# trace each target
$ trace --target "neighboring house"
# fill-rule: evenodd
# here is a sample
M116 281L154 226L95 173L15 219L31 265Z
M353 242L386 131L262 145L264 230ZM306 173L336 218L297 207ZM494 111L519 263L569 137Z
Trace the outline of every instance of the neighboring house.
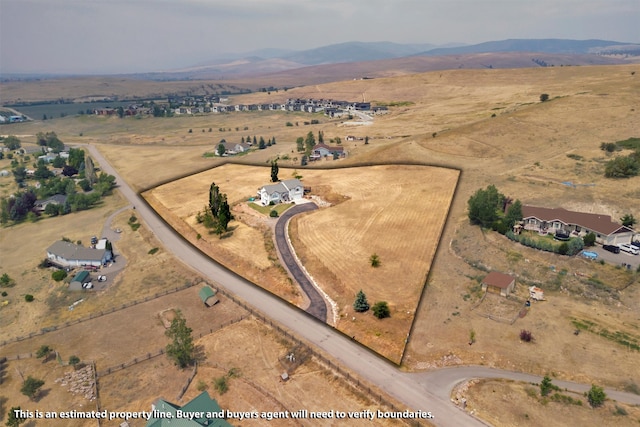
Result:
M528 230L558 234L567 234L577 236L583 236L591 232L595 233L597 242L603 244L611 244L630 243L636 232L632 229L612 221L610 215L584 213L571 211L560 208L555 209L522 205L524 228Z
M210 397L206 390L182 407L159 398L152 406L152 417L146 422L146 427L167 427L171 426L180 427L232 427L224 418L225 412L222 410L216 401ZM193 415L193 419L176 417L179 410L186 414ZM158 419L154 415L160 416Z
M241 153L249 150L251 146L245 143L231 143L225 142L221 143L225 148L225 155L233 155ZM216 145L215 155L219 155Z
M274 204L292 202L303 198L304 194L304 188L300 180L296 179L292 179L290 180L285 180L278 183L261 187L258 191L257 196L260 200L263 206L266 206L274 202Z
M324 157L332 156L336 154L340 157L344 157L344 148L340 146L329 146L323 143L319 143L313 147L312 152L310 156L310 160L317 160Z
M105 249L94 249L81 246L61 240L54 243L47 250L47 259L51 262L62 267L81 267L85 266L94 267L99 267L105 264L112 259L112 251Z
M34 206L34 210L38 212L44 212L47 206L51 204L60 205L64 205L68 196L57 194L46 199L44 200L36 200Z
M482 290L493 293L498 293L503 296L507 296L514 290L515 284L515 278L512 276L498 272L494 271L488 274L482 281Z
M208 307L210 307L218 303L219 301L218 297L216 296L217 292L208 286L203 286L203 288L199 291L199 295L203 303Z

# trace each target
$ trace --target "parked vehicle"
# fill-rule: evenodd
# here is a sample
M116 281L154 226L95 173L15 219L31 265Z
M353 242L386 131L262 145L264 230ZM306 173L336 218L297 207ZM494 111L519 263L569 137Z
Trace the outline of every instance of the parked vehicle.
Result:
M620 253L620 247L619 247L615 245L603 245L603 249L613 253L618 254Z
M640 242L634 241L635 242L631 242L630 244L640 250Z
M103 282L107 280L106 276L104 275L100 275L99 274L98 279L99 282Z
M619 247L622 251L629 253L633 255L637 255L640 254L640 249L639 251L636 247L629 244L620 244Z
M82 285L83 288L88 289L92 289L93 287L93 286L92 282L87 282Z

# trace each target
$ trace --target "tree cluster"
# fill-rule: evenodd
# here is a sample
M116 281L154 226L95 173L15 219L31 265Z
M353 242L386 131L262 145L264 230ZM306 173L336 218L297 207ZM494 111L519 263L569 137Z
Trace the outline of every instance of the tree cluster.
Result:
M640 172L640 150L637 150L627 156L618 156L608 161L605 166L605 177L610 178L627 178L637 176Z
M522 205L520 201L516 199L512 204L510 199L501 194L494 185L490 185L485 189L479 189L472 195L468 201L468 216L471 223L482 227L489 228L504 234L511 230L516 223L522 219ZM508 207L505 214L504 212L507 205Z
M209 196L209 204L203 210L197 214L196 219L198 223L202 223L205 227L212 230L212 232L221 236L228 228L228 224L233 218L230 211L230 207L227 200L227 195L219 192L219 187L213 182L210 187Z
M64 150L64 144L57 136L55 132L48 132L44 133L40 132L36 134L36 139L37 143L41 146L45 146L51 149L56 153Z
M558 254L571 256L579 253L584 248L585 244L583 239L575 237L570 239L568 242L564 242L557 244L550 240L546 239L536 239L523 234L521 235L516 235L510 230L505 233L505 236L511 240L516 241L525 246L549 252L553 252Z
M21 143L20 139L13 135L10 135L4 138L3 137L3 142L5 146L6 146L8 150L12 151L16 150L21 147Z

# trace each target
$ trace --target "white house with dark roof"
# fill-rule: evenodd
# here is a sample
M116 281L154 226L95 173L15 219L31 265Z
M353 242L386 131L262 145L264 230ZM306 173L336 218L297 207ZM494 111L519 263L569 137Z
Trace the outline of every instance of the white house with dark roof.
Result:
M555 209L522 205L524 228L530 230L541 232L574 234L576 236L583 236L591 232L595 234L597 243L614 245L622 243L631 243L633 236L637 233L632 229L612 221L610 215L585 213L566 210L561 208Z
M275 204L293 202L296 200L302 199L304 195L304 187L300 180L296 179L291 179L289 180L284 180L271 185L265 185L258 190L257 195L263 206L267 206L273 202Z
M61 240L54 243L47 250L47 259L51 262L62 267L81 267L85 266L100 267L112 259L112 254L111 250L106 249L98 249L88 248Z

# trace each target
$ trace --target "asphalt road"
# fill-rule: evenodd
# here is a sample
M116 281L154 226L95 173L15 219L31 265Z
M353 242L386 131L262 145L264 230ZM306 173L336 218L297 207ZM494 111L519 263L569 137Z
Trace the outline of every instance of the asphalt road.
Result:
M139 218L176 257L187 265L239 297L271 319L312 343L321 350L329 354L339 363L375 385L414 410L430 411L434 416L433 423L442 427L467 426L471 427L486 425L459 409L450 402L449 394L454 385L471 378L498 377L536 382L541 381L540 377L520 373L475 366L448 368L425 373L406 373L399 370L396 366L317 319L276 297L219 265L194 248L162 221L150 207L131 189L94 146L88 146L89 152L105 172L114 176L121 192L136 208ZM608 395L625 402L640 404L640 396L606 389ZM554 381L558 386L577 391L588 389L586 385Z
M327 309L325 301L308 277L301 269L296 260L287 241L287 235L286 230L288 222L295 215L317 209L317 206L313 203L305 203L293 207L285 211L278 220L275 227L275 236L277 248L283 261L289 271L308 297L310 304L306 311L319 320L326 323L327 317Z

